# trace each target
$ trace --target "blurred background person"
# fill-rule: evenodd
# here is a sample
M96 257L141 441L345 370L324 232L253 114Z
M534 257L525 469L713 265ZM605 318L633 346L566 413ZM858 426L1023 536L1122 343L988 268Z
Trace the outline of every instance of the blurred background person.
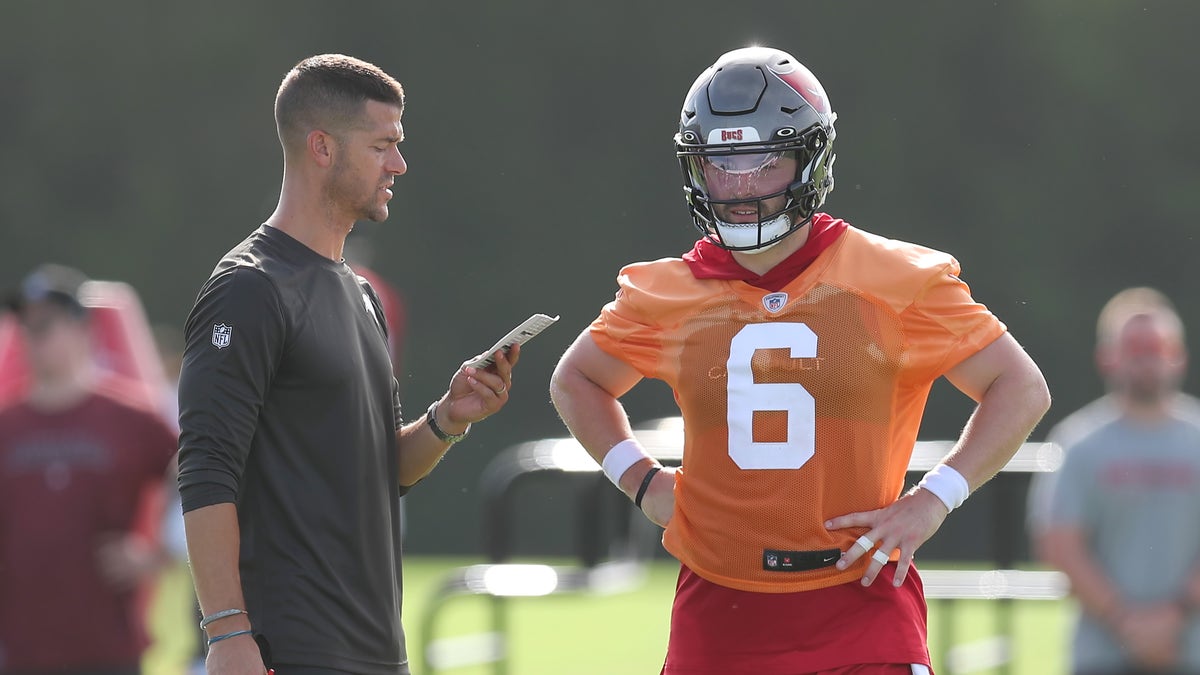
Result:
M1040 477L1030 492L1030 519L1034 546L1042 560L1066 573L1079 608L1072 647L1072 672L1081 675L1120 673L1200 673L1200 530L1194 525L1200 518L1200 419L1195 400L1180 392L1187 361L1183 325L1172 303L1157 290L1141 287L1120 291L1103 307L1098 320L1096 362L1109 394L1062 421L1049 437L1062 445L1063 463L1058 472Z
M18 318L26 386L0 413L0 673L137 673L146 643L140 593L167 559L145 524L160 522L164 487L171 476L177 438L139 390L97 365L89 311L80 294L87 279L78 270L48 263L32 271L4 303Z

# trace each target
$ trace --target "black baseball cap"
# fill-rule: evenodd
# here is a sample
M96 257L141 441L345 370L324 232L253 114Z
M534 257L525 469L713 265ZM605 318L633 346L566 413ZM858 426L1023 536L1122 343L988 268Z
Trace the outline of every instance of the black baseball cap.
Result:
M54 303L69 311L73 315L81 317L87 314L87 310L82 301L80 292L88 277L78 270L64 265L47 263L37 267L24 278L18 288L5 295L4 304L7 308L19 314L29 305L39 303Z

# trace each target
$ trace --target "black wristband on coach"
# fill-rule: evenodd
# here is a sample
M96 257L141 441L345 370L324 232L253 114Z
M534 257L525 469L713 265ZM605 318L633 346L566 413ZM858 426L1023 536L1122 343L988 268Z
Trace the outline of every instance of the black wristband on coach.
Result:
M635 506L640 509L643 499L654 476L654 475L660 471L662 467L658 466L654 466L647 472L643 479L635 498Z
M441 429L436 420L436 412L438 405L438 401L434 401L427 411L427 423L434 435L443 442L450 444L456 443L464 439L470 431L471 426L468 424L467 428L460 434L450 434Z

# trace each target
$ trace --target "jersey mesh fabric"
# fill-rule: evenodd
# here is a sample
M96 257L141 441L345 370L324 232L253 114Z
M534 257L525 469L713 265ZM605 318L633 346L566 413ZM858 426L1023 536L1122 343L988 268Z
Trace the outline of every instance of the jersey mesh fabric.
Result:
M671 386L685 421L684 462L676 484L676 510L664 535L664 547L703 578L729 587L762 592L790 592L824 587L860 578L869 558L842 572L830 567L807 571L781 572L764 568L764 550L803 551L847 548L864 530L827 531L822 523L832 516L884 507L899 496L929 390L935 378L1004 333L1004 325L972 298L953 257L923 247L885 239L852 228L784 289L785 299L740 281L696 279L682 261L670 258L623 268L618 295L592 324L591 334L601 348Z

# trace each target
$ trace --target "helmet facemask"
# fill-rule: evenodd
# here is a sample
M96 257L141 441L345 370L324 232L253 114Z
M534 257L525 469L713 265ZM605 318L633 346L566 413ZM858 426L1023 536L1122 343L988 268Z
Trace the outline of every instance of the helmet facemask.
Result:
M815 168L821 167L827 175L830 164L824 161L830 145L821 127L811 127L803 136L788 128L780 131L787 141L749 145L704 146L686 150L687 133L682 133L678 154L685 181L685 198L698 228L713 243L728 250L757 253L771 248L786 236L807 224L820 201L818 186L826 181L814 179Z

